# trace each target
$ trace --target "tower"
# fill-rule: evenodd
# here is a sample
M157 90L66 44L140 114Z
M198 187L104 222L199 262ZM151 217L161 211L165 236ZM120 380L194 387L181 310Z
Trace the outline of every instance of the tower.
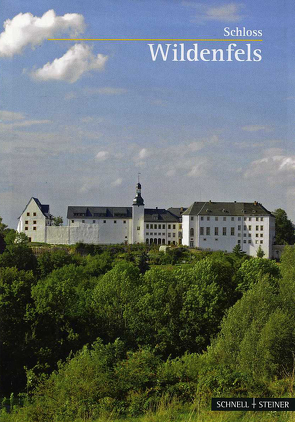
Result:
M141 195L141 185L139 181L138 182L136 186L136 195L134 199L133 198L132 215L132 242L133 244L140 243L144 243L145 239L144 238L144 201Z

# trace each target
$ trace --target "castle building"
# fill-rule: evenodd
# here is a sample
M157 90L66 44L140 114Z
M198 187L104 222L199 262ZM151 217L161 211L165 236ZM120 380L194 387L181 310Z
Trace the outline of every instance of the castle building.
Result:
M141 195L141 186L139 182L136 186L136 194L131 207L119 207L69 206L67 214L68 224L64 226L54 226L52 216L49 211L49 205L42 205L36 197L31 199L20 217L17 231L25 233L32 242L42 242L52 244L74 244L79 242L95 244L134 244L141 243L161 245L178 245L182 244L190 247L211 250L219 250L231 252L238 243L248 255L256 256L259 246L263 250L267 258L272 258L272 247L275 234L275 217L259 203L223 202L195 202L187 209L182 207L165 209L159 208L145 208L144 201Z

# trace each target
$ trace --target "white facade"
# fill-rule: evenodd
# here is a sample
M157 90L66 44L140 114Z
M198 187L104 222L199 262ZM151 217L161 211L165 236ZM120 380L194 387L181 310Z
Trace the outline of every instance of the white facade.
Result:
M49 213L49 206L41 204L36 197L31 199L20 218L17 231L25 233L32 242L42 242L52 244L74 244L80 242L94 244L132 244L141 243L163 245L178 245L182 244L191 247L215 251L219 250L231 252L235 246L239 244L242 250L249 255L256 256L259 246L264 252L266 258L272 258L272 247L275 235L275 218L260 203L214 203L210 201L206 203L195 203L186 210L182 208L160 209L146 209L141 195L141 187L138 183L132 207L69 207L68 216L68 226L52 226L53 217Z
M259 246L264 252L266 258L272 258L272 247L275 235L275 218L270 214L259 214L259 209L257 213L249 214L243 216L226 214L226 215L182 215L183 239L183 244L192 247L196 247L215 251L219 250L231 252L238 243L242 251L251 256L256 256Z

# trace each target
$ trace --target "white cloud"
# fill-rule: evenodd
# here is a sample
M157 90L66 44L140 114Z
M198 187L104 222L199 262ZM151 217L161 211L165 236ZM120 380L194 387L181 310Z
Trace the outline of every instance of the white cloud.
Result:
M2 110L0 110L0 121L16 121L24 119L25 117L23 113L14 112Z
M106 87L102 87L97 90L98 94L105 95L119 95L123 94L127 92L127 90L123 88Z
M243 129L241 130L249 132L265 131L270 132L272 130L269 126L265 125L247 125L241 128Z
M146 148L142 148L144 149L141 149L138 155L138 158L141 159L147 158L150 154L148 150Z
M38 80L44 81L53 80L63 80L70 83L76 82L84 73L92 70L97 71L102 71L108 58L109 57L101 54L94 56L89 46L82 44L75 44L60 58L55 59L52 63L49 62L41 68L31 72L31 76Z
M84 17L80 14L73 13L62 16L57 16L53 10L49 10L40 17L33 16L31 13L21 13L17 15L12 19L7 19L4 23L4 30L0 35L0 57L11 57L16 54L20 54L26 46L30 45L32 48L40 44L46 39L51 38L60 33L69 32L74 36L84 31L85 26L84 21Z
M207 169L207 160L205 159L200 159L200 161L196 164L192 166L190 170L187 174L188 177L199 177L204 175Z
M121 185L122 183L122 178L117 178L116 180L111 183L113 187L116 187Z
M295 155L286 155L281 149L275 148L271 148L273 149L266 150L263 157L258 159L251 162L249 166L244 173L245 178L265 178L271 183L278 184L283 183L287 184L291 183L293 184L295 173Z
M191 7L196 9L197 11L194 21L200 22L211 21L216 21L228 23L234 22L238 22L244 17L241 13L242 7L243 9L243 4L239 3L230 2L219 6L207 6L203 4L199 3L194 3L190 1L184 1L183 5Z
M108 158L109 154L109 152L105 151L101 151L97 153L96 158L97 161L104 161Z

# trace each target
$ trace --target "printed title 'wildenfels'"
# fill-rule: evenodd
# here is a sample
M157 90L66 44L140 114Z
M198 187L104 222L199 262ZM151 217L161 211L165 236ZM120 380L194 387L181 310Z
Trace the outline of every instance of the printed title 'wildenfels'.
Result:
M180 62L188 61L195 62L201 61L224 62L230 62L234 61L243 62L260 62L262 59L262 49L253 49L252 45L248 43L242 48L235 43L231 43L225 48L200 48L198 43L193 43L189 49L187 44L182 43L168 44L170 43L163 44L160 43L156 44L148 44L152 60Z

